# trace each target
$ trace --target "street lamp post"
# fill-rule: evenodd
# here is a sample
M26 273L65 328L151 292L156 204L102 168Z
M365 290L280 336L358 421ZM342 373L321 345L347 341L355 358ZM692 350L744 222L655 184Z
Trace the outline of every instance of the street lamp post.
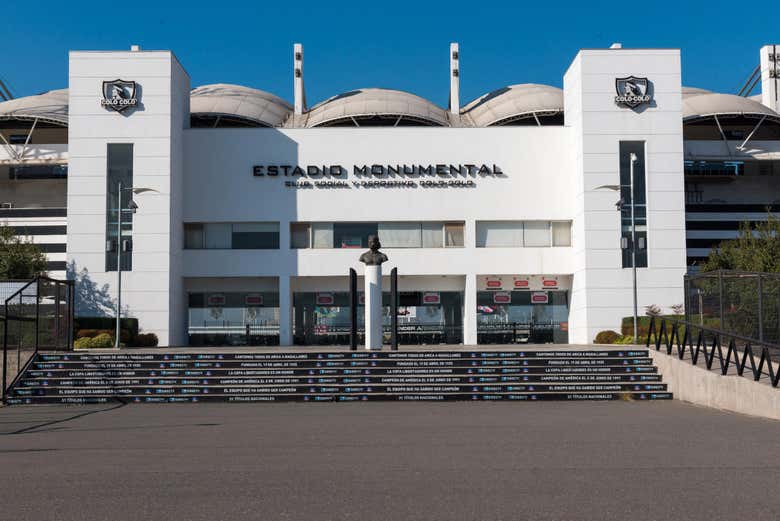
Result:
M121 263L122 245L122 196L123 190L127 190L132 194L138 194L148 192L156 192L158 191L150 188L122 187L121 181L118 182L117 217L117 237L116 241L117 257L117 296L116 315L115 338L114 348L120 348L121 326L121 287L122 279L121 275L122 271ZM137 206L131 198L129 206L129 210L133 213L135 213Z
M638 329L638 294L637 273L636 250L636 232L635 209L634 176L635 164L638 160L636 153L630 153L630 185L627 186L630 188L630 208L631 230L631 242L630 246L631 250L633 291L633 332L634 342L637 343ZM626 187L626 185L601 185L595 189L608 189L620 192L621 188ZM622 199L617 203L619 210L622 210L623 200ZM621 218L621 229L622 227L622 216Z

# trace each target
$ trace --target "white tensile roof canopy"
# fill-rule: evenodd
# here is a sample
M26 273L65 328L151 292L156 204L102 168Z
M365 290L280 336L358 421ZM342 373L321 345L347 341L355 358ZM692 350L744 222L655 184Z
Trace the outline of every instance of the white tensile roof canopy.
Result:
M474 100L465 106L460 114L469 121L472 126L483 127L505 124L521 119L530 118L539 118L563 113L563 91L558 88L546 85L534 84L517 84L493 91Z

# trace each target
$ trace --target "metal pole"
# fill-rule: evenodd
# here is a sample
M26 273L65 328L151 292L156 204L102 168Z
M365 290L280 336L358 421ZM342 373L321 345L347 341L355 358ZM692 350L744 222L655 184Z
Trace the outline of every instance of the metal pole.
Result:
M758 318L759 336L759 340L764 341L763 312L763 291L762 276L757 274L758 280Z
M53 348L59 351L60 347L61 334L60 323L60 314L61 292L61 287L60 283L54 283L55 295L54 327L54 343Z
M723 270L718 270L719 298L719 315L720 325L718 329L725 332L724 314L724 308L723 310L724 301Z
M4 304L4 323L3 346L3 359L2 382L2 399L4 404L6 400L6 390L7 376L8 358L7 354L8 338L8 331L10 326L9 319L9 313L7 299Z
M638 320L637 275L636 250L636 237L635 214L634 179L634 164L637 158L636 154L630 153L630 186L631 208L631 249L632 261L633 283L633 335L634 341L636 344L638 333Z
M358 303L357 292L357 272L350 267L349 272L350 302L350 350L356 350L358 342L357 325L357 307Z
M40 320L40 310L41 288L40 280L39 276L36 280L36 293L35 316L35 353L37 353L39 349L39 342ZM17 371L21 368L17 365Z
M68 308L68 324L67 328L68 332L67 341L67 350L72 352L73 348L74 325L75 313L75 280L71 280L69 285Z
M390 307L391 317L391 350L398 350L398 281L398 275L397 266L391 270L391 303Z
M120 180L118 183L118 190L117 225L117 237L116 241L117 255L117 295L116 318L115 345L114 347L118 349L120 347L121 319L121 244L122 198L122 184Z

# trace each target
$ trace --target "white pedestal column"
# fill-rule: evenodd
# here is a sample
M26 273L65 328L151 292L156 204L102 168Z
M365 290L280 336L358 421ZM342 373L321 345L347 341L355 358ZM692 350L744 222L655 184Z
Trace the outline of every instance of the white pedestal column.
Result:
M381 265L366 265L364 279L365 311L365 348L369 350L381 350L383 337L382 324L382 270Z
M280 346L291 346L293 342L291 318L292 312L292 303L290 287L290 277L284 275L279 277L279 322Z
M477 345L477 287L475 274L467 274L465 278L464 297L464 314L463 321L464 345Z

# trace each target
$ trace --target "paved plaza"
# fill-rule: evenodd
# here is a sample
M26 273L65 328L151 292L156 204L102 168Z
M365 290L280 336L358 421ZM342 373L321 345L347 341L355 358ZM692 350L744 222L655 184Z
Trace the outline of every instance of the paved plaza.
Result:
M644 520L675 519L696 520L777 520L780 477L776 454L780 453L780 423L701 408L675 401L652 403L391 403L219 405L109 405L86 407L7 407L0 410L0 518L17 520L185 520L242 519L382 520L438 519L445 520Z

